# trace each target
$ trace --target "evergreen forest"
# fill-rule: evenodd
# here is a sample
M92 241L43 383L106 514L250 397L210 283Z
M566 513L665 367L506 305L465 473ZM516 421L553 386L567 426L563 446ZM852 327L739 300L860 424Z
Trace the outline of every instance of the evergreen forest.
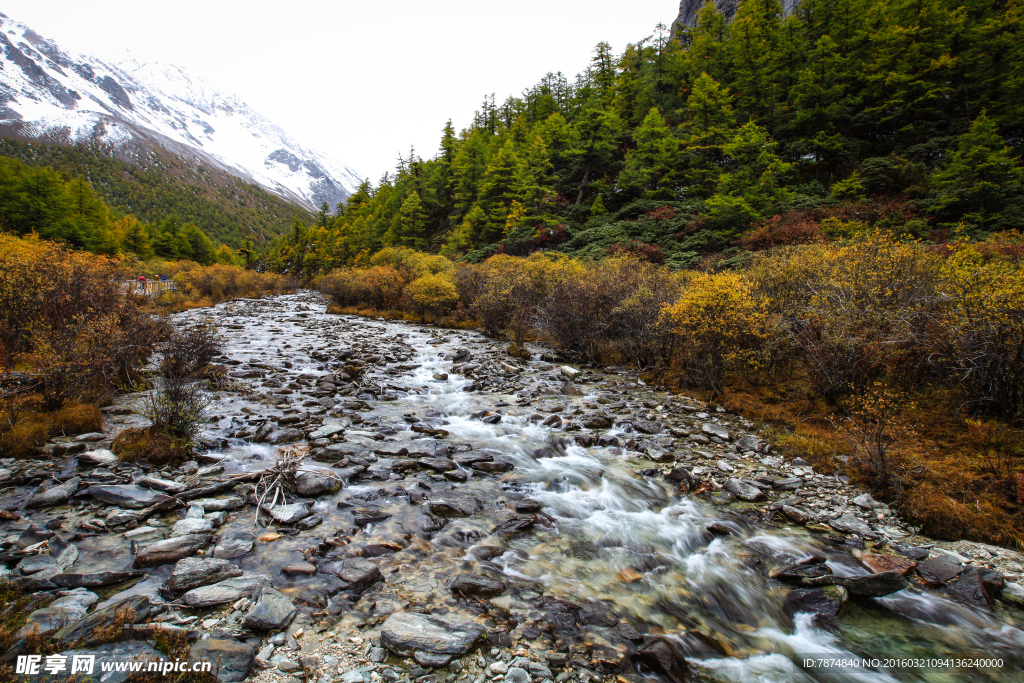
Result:
M778 0L745 0L729 22L707 2L695 27L659 28L616 55L606 43L597 44L588 69L574 79L550 72L534 86L501 102L488 95L468 127L457 132L450 121L443 127L438 151L426 160L412 150L376 184L365 182L334 215L324 207L309 226L298 222L262 255L265 268L307 277L340 266L362 266L383 247L409 247L475 262L495 253L518 255L552 249L588 259L626 251L677 269L698 264L740 265L757 249L846 236L867 226L926 241L943 242L959 235L976 238L1024 226L1021 153L1024 142L1024 41L1019 0L805 0L787 17Z

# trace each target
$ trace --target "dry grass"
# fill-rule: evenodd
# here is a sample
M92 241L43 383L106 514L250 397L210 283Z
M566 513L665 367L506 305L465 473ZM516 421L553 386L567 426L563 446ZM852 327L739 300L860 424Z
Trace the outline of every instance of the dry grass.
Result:
M0 431L0 457L26 458L36 454L50 436L67 436L102 430L102 415L98 407L94 405L77 403L67 405L55 411L49 412L40 411L38 402L26 401L24 405L33 411L20 414L13 428Z
M827 419L838 409L819 399L813 399L809 384L798 375L782 383L754 385L740 378L729 377L721 403L729 410L766 425L774 434L774 444L789 457L802 457L822 473L840 472L897 508L908 522L921 527L922 534L946 540L966 539L1024 548L1024 488L1019 480L1000 479L993 474L986 445L969 428L963 416L957 414L960 403L954 394L942 390L908 396L916 405L906 416L913 427L912 433L894 443L892 454L893 486L883 490L875 486L870 472L859 466L849 444Z
M132 428L121 432L114 440L112 444L112 450L118 457L121 462L135 462L143 459L156 466L180 462L189 455L190 449L183 448L173 440L150 428Z

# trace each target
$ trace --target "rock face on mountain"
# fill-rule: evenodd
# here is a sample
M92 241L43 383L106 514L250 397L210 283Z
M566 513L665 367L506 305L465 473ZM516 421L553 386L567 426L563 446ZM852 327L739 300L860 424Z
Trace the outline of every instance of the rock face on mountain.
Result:
M153 153L163 150L203 168L205 173L224 174L257 184L287 200L315 211L326 200L333 208L355 190L361 180L354 171L328 155L302 146L272 122L253 110L237 96L221 93L215 87L175 66L139 62L129 58L111 64L85 55L71 55L51 40L45 39L28 27L0 13L0 137L64 144L91 142L112 146L118 159L139 165Z
M696 27L699 11L706 0L681 0L675 26L677 31L679 27ZM735 15L742 0L707 0L713 1L717 9L725 16L727 20L731 20ZM784 14L788 15L794 12L799 4L799 0L780 0Z

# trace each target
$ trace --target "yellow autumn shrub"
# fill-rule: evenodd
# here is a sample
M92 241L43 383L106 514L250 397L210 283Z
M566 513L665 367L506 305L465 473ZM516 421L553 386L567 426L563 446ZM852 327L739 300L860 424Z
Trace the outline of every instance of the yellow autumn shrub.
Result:
M454 309L459 300L458 291L453 280L449 275L427 273L412 281L406 288L405 293L408 298L413 309L425 320L427 314L436 315L442 315Z

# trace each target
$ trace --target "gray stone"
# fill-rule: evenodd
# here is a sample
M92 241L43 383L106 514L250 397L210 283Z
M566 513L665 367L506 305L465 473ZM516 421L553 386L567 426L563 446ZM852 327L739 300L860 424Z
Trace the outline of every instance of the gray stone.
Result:
M532 676L525 670L518 667L510 667L504 678L505 683L532 683Z
M852 501L852 503L861 509L869 511L878 508L885 508L889 507L885 504L875 500L870 494L865 493L855 497Z
M338 425L324 425L309 434L309 439L314 440L312 439L328 438L345 430L345 427Z
M201 608L235 601L243 597L251 597L257 593L264 587L270 585L270 579L265 575L244 575L240 577L226 579L210 585L201 586L188 591L182 596L182 600L188 605L195 608Z
M157 478L149 476L144 476L135 479L135 483L140 486L160 491L172 495L180 493L186 490L187 486L181 483Z
M270 444L280 444L293 443L303 439L303 435L302 431L296 428L285 428L271 431L266 438L266 442Z
M213 528L212 522L204 519L187 518L176 522L171 532L171 537L195 534L202 534L211 532Z
M118 463L118 458L112 451L105 449L95 449L97 450L88 451L81 453L77 456L78 466L93 467L106 467Z
M307 470L299 472L295 477L296 489L299 496L312 497L327 493L333 493L339 490L342 485L342 480L333 475L329 470Z
M564 376L572 380L582 374L581 370L567 366L560 366L560 373Z
M48 579L56 585L63 588L94 588L106 586L140 578L146 574L142 571L127 571L123 572L99 572L84 574L60 574Z
M236 510L245 507L246 503L245 499L239 496L232 496L225 498L209 498L197 499L191 502L197 505L201 505L207 513L213 512L228 511Z
M1000 600L1006 603L1011 604L1019 608L1024 608L1024 588L1021 584L1006 582L1002 590L999 595Z
M256 539L256 535L250 531L239 528L229 528L222 533L218 538L213 554L215 558L230 559L238 558L251 552Z
M800 508L783 504L782 511L785 516L792 521L798 524L805 524L810 521L813 517L810 513Z
M255 661L255 649L247 644L233 640L207 639L196 642L191 646L188 657L191 662L209 661L213 663L212 673L223 683L236 683L246 679Z
M131 623L138 623L146 620L149 616L153 606L146 595L133 595L123 600L116 602L56 631L50 638L50 643L55 647L59 648L74 645L90 646L99 643L110 626L116 623L123 623L122 618L124 614L132 614Z
M132 484L130 485L93 485L88 489L88 493L95 498L109 504L132 509L142 509L160 503L174 501L172 497L153 490Z
M701 425L701 432L709 437L714 437L724 441L730 441L730 434L725 428L715 423L708 422Z
M502 581L478 574L465 573L457 576L451 584L450 589L453 594L480 597L494 597L506 591L506 585Z
M45 608L38 609L29 614L24 627L17 633L16 638L22 638L34 632L42 637L67 625L77 622L85 616L89 607L98 602L98 596L94 593L81 589L76 589L63 597L59 598Z
M374 583L385 580L378 567L368 559L358 557L345 559L342 563L337 573L339 578L349 584L350 589L360 593Z
M933 586L943 586L964 571L965 566L957 559L945 554L937 554L919 563L916 569L918 573L925 582Z
M264 588L260 597L256 603L243 618L243 625L250 629L263 630L282 629L289 623L296 614L296 610L292 602L285 596L273 588Z
M741 452L756 451L758 446L757 438L749 434L741 437L735 442L737 450Z
M457 656L467 653L478 640L484 636L486 630L477 623L444 619L431 615L409 612L398 612L388 617L381 629L381 642L389 650L399 656L408 657L419 651L432 654Z
M797 613L811 613L813 623L818 626L832 626L848 600L848 593L846 589L840 586L825 586L818 588L803 588L790 591L784 599L782 608L784 613L791 618Z
M725 490L735 495L742 500L750 502L760 501L766 499L766 494L758 488L739 479L735 478L730 478L725 485Z
M851 577L844 577L831 574L814 578L806 579L801 584L806 587L819 587L829 585L843 586L850 594L865 597L881 597L902 590L908 586L908 582L899 571L885 571L880 573Z
M634 420L632 423L633 429L638 432L651 435L656 434L662 431L663 427L662 423L645 420Z
M286 505L276 505L266 509L276 521L283 524L293 524L309 516L310 511L307 505L300 503L295 503Z
M829 526L841 532L849 534L855 534L864 537L876 538L877 536L865 522L849 514L843 514L843 515L828 522Z
M39 508L62 504L66 502L76 492L81 481L80 477L73 477L64 483L56 486L51 486L44 490L37 491L26 503L26 507L31 508Z
M30 679L42 683L60 680L67 680L71 663L76 655L93 656L93 675L77 674L70 678L78 683L126 683L132 674L128 670L118 671L116 665L129 662L143 662L143 671L149 661L168 662L168 657L143 641L131 640L101 645L94 648L65 651L60 653L67 657L67 671Z
M40 554L26 557L19 562L16 567L23 575L32 575L47 569L58 566L55 558L47 554Z
M210 542L211 534L194 534L175 537L152 543L143 547L135 557L134 566L138 568L150 567L165 564L173 563L190 556Z
M772 486L775 490L786 491L796 490L802 487L805 483L803 479L798 477L790 477L792 478L777 479L772 482Z
M188 557L178 561L166 583L168 589L174 591L186 591L227 579L241 576L243 572L236 564L224 559Z

